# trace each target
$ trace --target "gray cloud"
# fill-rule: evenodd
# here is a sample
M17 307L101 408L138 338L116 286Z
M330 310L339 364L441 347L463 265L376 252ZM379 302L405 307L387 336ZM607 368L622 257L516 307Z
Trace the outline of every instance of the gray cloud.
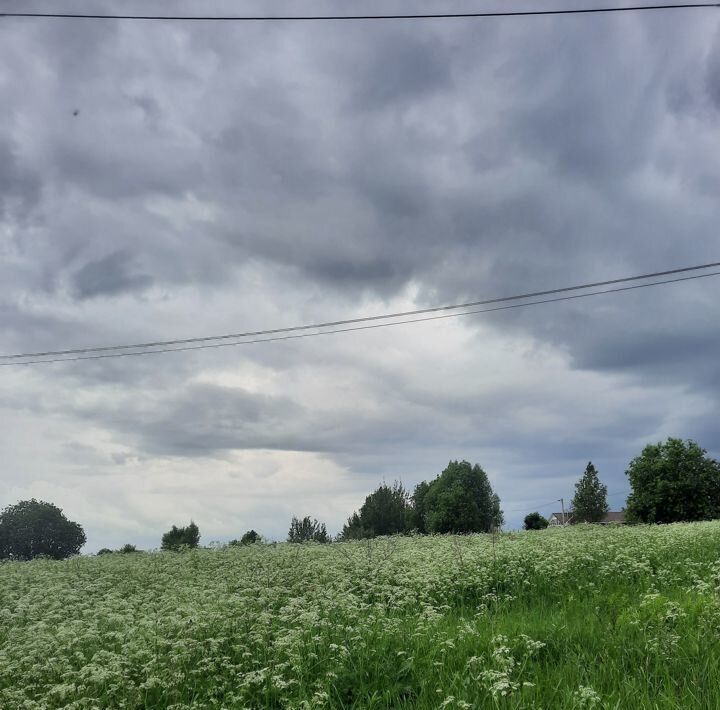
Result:
M11 141L0 137L0 215L8 219L13 215L18 213L22 215L36 204L40 196L40 180L23 166Z
M705 78L707 94L717 109L720 109L720 33L716 36L715 41L708 54L705 72Z
M718 19L688 12L610 18L397 24L203 26L199 24L4 22L0 28L0 219L0 342L4 352L141 341L265 328L496 296L718 259ZM710 280L459 320L301 341L0 371L0 420L6 424L4 495L67 496L77 515L90 517L96 539L111 542L93 515L101 500L121 537L148 536L153 521L198 507L212 533L222 537L228 506L239 506L250 523L282 534L288 510L326 505L335 526L354 499L384 477L413 482L436 474L450 458L474 458L485 465L510 508L569 493L588 457L615 488L623 489L623 468L644 442L671 434L696 437L716 453L720 447L714 427L720 396L717 282ZM218 490L196 488L197 471L206 471Z
M100 295L110 295L130 291L141 291L152 285L153 279L146 274L137 273L131 255L126 252L118 251L100 259L88 262L75 273L73 281L75 290L80 298L89 298Z
M419 97L439 91L448 91L452 89L452 55L439 37L420 37L412 31L391 31L385 32L381 29L382 40L371 42L371 53L353 57L355 72L349 67L351 80L348 92L351 97L349 111L362 113L390 107L399 103L405 104Z

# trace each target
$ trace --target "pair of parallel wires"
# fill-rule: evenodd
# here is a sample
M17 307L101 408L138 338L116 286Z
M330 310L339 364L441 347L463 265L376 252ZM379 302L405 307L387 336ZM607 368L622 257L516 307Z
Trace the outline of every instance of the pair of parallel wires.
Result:
M0 367L134 356L243 345L295 339L401 325L534 306L705 278L720 275L720 271L707 272L711 268L720 267L720 261L706 264L529 293L409 311L280 328L170 340L159 340L132 344L61 349L0 355ZM399 14L262 16L240 15L209 16L177 15L147 15L31 12L0 12L0 19L24 18L70 20L136 20L159 21L241 22L345 21L467 19L537 16L562 16L717 8L720 3L678 3L645 5L535 10ZM636 281L642 283L598 290L591 289ZM695 271L706 272L680 277L675 275ZM576 291L573 295L556 295ZM653 280L673 275L677 277Z
M158 340L118 345L95 346L25 352L0 355L0 367L27 365L136 356L283 341L396 326L535 306L623 292L720 276L720 261L570 286L426 308L285 327L176 339Z

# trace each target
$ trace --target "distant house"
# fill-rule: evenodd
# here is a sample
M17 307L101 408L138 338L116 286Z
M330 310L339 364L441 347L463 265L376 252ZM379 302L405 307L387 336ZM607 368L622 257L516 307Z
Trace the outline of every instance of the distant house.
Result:
M557 512L552 514L548 520L548 524L553 527L562 526L572 524L573 520L573 514L570 512L563 513L561 512Z
M559 512L553 513L548 520L549 526L555 527L575 524L579 521L575 520L573 512L571 511L565 513ZM606 515L598 524L625 524L625 511L609 511Z

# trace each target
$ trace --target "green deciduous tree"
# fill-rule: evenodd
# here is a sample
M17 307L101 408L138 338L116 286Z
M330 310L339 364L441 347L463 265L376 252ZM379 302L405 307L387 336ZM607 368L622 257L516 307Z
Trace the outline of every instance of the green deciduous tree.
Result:
M586 522L591 523L600 522L606 515L609 509L607 501L607 487L600 482L597 472L592 462L588 462L585 472L575 485L575 494L572 500L571 506L575 522Z
M497 494L493 493L491 497L492 507L492 525L497 530L501 529L504 524L504 515L501 506L501 502L499 497Z
M524 521L524 530L542 530L548 527L548 520L538 512L533 512L525 516Z
M466 461L451 461L446 469L433 481L422 495L424 525L428 532L437 533L455 533L488 532L502 524L502 515L499 498L494 494L486 473L478 464L472 465Z
M31 499L6 507L0 514L0 558L22 560L29 560L41 555L56 559L63 559L78 553L87 540L83 529L78 523L70 521L66 518L61 509L50 503Z
M256 543L260 541L261 537L253 528L244 534L243 535L240 541L240 545L247 545Z
M706 450L691 440L684 441L676 438L668 438L666 442L647 445L641 455L632 460L626 472L632 488L627 504L627 514L630 521L650 523L666 523L720 518L720 463L708 456Z
M306 516L302 520L293 516L288 535L288 542L295 543L315 542L322 543L328 543L330 540L324 523L320 523L315 519Z
M198 547L200 538L199 528L192 520L189 525L185 527L178 527L173 525L170 531L166 532L162 537L161 546L161 550L178 551L185 549L193 549Z
M406 532L412 525L411 518L412 510L409 496L401 483L395 482L391 487L384 483L372 493L368 495L359 511L350 516L340 536L343 540L375 537Z
M341 532L338 537L338 540L344 541L361 539L373 537L372 531L365 529L362 524L361 518L356 510L348 519Z
M427 494L430 488L430 484L426 481L421 481L415 488L411 501L412 505L411 520L411 527L424 534L428 532L426 523L427 511L425 500Z

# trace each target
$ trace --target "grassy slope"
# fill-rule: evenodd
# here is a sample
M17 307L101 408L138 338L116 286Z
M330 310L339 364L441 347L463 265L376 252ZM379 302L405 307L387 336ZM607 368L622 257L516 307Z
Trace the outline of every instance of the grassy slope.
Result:
M590 527L500 536L494 545L490 536L391 539L326 546L268 546L181 554L139 554L0 565L0 708L240 708L245 707L720 708L720 522L702 524L611 529Z

